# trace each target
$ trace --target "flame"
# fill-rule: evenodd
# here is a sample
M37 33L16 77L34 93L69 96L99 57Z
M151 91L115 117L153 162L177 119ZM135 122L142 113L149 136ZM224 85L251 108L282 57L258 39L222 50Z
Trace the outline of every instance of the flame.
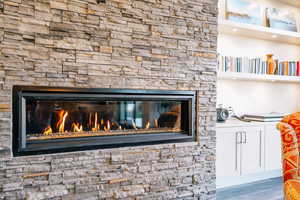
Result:
M150 125L150 121L147 121L145 128L145 129L149 129L151 124Z
M75 122L72 124L72 128L73 132L82 132L83 130L83 126L79 123Z
M98 119L97 111L95 114L95 119L94 126L95 128L98 127L98 122L96 121L98 121L97 117Z
M99 131L100 127L100 125L98 123L98 113L97 112L95 113L94 124L92 128L93 133L94 132Z
M66 132L64 131L65 127L65 122L67 115L68 117L68 112L63 110L61 110L61 112L60 110L58 114L59 118L59 119L56 125L56 126L58 129L60 133Z
M53 133L51 126L47 126L43 131L44 136L45 135L49 135Z
M107 122L107 126L105 127L104 128L105 131L110 131L111 127L109 119Z
M96 112L91 112L86 116L87 118L86 122L84 123L76 121L71 121L73 117L68 115L72 115L66 110L59 110L57 114L57 120L54 126L50 125L43 129L42 134L46 135L50 135L54 133L67 133L73 132L71 133L86 132L107 132L107 134L118 130L126 130L126 127L130 127L127 129L141 130L135 123L134 119L131 119L131 124L128 120L124 120L124 126L113 120L115 119L108 120L101 118L100 113ZM144 130L148 130L153 128L159 128L158 119L151 119L146 121L145 125L143 126ZM69 129L69 123L70 122L71 126ZM85 130L82 128L85 127Z
M133 119L132 121L132 125L135 130L137 130L136 124L135 123Z

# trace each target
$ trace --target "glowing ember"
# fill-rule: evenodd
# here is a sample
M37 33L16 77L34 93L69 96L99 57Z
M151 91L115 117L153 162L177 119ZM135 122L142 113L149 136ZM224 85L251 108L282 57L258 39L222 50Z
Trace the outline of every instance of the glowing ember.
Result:
M82 132L83 131L83 127L80 123L76 123L76 122L72 124L72 128L73 132Z
M49 126L47 126L43 131L44 136L45 135L49 135L53 133L52 128Z
M150 121L147 121L145 128L145 129L149 129L151 124L150 125Z
M62 133L65 132L65 125L66 117L68 116L68 112L63 110L62 110L60 111L59 111L58 115L59 119L56 125L56 128L58 128L58 132Z

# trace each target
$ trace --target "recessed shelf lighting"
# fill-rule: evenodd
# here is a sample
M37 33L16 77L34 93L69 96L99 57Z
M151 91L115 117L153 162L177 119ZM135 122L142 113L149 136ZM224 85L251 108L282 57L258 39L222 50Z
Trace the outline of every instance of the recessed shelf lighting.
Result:
M239 30L237 28L233 28L233 32L237 32Z
M277 38L277 35L272 35L272 38Z

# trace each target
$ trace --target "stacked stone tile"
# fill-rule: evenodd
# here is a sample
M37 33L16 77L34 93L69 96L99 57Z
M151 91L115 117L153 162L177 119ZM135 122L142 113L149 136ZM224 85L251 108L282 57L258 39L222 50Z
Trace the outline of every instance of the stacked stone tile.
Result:
M150 199L215 199L215 134L216 70L217 20L217 0L108 0L104 3L97 4L95 0L0 0L0 199ZM197 142L177 144L170 144L79 152L13 158L11 153L12 119L12 85L64 86L106 88L193 90L198 91L197 106Z

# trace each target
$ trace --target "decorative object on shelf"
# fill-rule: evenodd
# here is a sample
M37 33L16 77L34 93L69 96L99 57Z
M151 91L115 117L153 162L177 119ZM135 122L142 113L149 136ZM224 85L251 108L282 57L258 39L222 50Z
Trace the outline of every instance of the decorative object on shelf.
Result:
M266 18L267 26L268 27L284 30L290 31L297 32L297 25L296 21L295 14L289 10L283 10L276 8L266 8L266 14L267 20Z
M261 9L260 5L252 1L252 2L248 0L227 0L226 13L226 18L229 20L238 22L251 24L262 25L262 20Z
M230 117L230 113L231 107L227 108L229 109L223 108L223 107L221 103L217 109L217 122L220 123L225 123L228 118Z
M273 74L271 75L275 74L276 66L276 64L274 60L273 59L273 54L267 54L267 74Z

